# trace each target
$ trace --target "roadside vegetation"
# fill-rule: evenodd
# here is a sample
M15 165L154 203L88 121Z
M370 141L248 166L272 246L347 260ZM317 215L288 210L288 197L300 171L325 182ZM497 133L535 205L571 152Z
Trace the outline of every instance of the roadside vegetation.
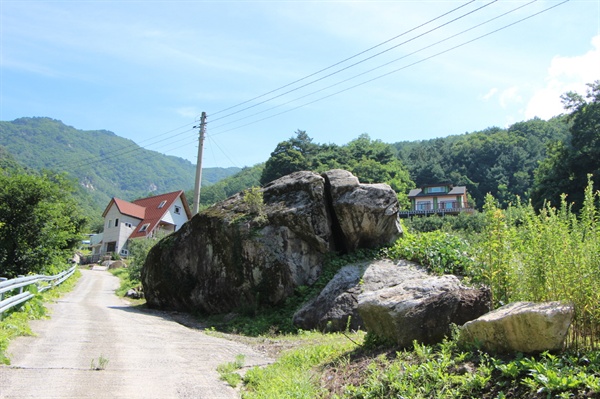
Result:
M151 248L161 240L165 235L158 235L155 237L139 240L131 240L128 245L129 256L125 261L128 267L113 269L109 271L120 279L120 287L117 289L116 294L123 297L131 289L142 291L141 276L142 267Z
M31 299L20 306L4 313L2 319L0 319L0 364L10 364L10 360L6 351L11 340L19 336L24 336L33 335L29 325L30 320L42 319L48 316L48 310L44 304L51 301L72 290L81 275L80 271L76 270L74 274L60 285L42 293L38 293ZM30 285L29 289L34 289Z
M564 197L559 208L548 206L537 212L530 203L517 203L502 210L492 196L487 197L483 211L468 221L450 217L415 219L406 223L404 236L393 245L378 252L366 251L329 260L321 280L313 287L302 287L283 307L274 309L252 309L227 322L214 317L203 320L215 330L255 337L252 341L261 349L270 346L281 349L274 364L263 368L253 368L241 376L244 398L537 398L577 398L600 397L600 351L598 337L600 324L600 192L593 192L593 181L590 177L583 196L584 202L579 212L575 212ZM442 344L429 346L416 343L411 348L399 348L363 331L328 334L297 330L291 323L291 316L302 302L315 295L340 267L346 264L380 257L412 260L427 267L435 274L451 273L461 276L464 283L488 286L492 291L494 308L515 301L560 301L573 303L575 316L563 353L520 354L500 355L485 353L475 346L460 346L456 336L448 337Z

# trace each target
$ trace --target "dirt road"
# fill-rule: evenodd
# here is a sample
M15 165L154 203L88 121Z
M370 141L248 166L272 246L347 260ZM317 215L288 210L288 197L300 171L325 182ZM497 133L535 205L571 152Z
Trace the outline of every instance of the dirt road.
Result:
M269 363L268 359L241 344L209 336L198 330L188 328L172 320L168 313L136 309L114 295L119 280L106 271L82 270L82 276L74 291L62 297L52 307L51 319L32 322L36 337L21 337L11 342L8 351L11 357L11 366L0 366L0 398L201 398L214 399L239 397L236 391L220 380L216 368L220 364L233 361L238 354L245 354L245 364L249 366ZM104 370L91 370L92 360L97 367L101 361L100 357L108 360Z

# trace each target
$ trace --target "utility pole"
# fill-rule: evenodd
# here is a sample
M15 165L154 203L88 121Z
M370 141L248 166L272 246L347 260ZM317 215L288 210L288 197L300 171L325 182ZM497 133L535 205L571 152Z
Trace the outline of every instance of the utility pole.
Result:
M199 210L200 197L200 193L202 173L202 162L204 141L205 135L206 113L202 111L200 125L198 126L194 126L194 128L199 128L199 143L198 148L197 163L195 185L194 199L193 206L193 215L197 214Z

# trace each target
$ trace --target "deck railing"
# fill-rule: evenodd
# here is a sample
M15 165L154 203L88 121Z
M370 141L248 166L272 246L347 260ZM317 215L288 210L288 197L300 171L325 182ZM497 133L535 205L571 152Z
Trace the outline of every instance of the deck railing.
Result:
M411 210L403 210L399 211L399 215L401 218L405 218L413 216L427 216L435 214L439 215L443 215L447 214L452 215L456 215L460 213L473 213L475 208L469 207L457 207L455 208L433 209Z

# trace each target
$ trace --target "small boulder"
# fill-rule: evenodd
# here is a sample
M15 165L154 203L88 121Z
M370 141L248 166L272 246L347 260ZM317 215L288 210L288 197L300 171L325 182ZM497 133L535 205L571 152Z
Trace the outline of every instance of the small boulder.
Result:
M489 311L491 297L488 289L476 289L463 286L457 277L452 275L434 276L421 269L409 264L397 265L396 274L403 274L403 278L397 278L394 285L370 291L365 287L363 293L358 296L358 310L367 330L379 336L393 341L402 347L408 347L415 341L427 344L434 344L442 341L444 337L451 335L451 323L461 325L482 315ZM387 279L379 273L372 277L367 274L371 273L368 268L363 277L364 280L383 280Z
M108 268L109 270L126 267L125 263L123 261L119 260L118 261L114 261L109 263Z
M136 287L128 290L125 295L126 297L134 299L139 299L144 298L144 294L142 290L141 291L141 287L139 288Z
M461 328L460 341L467 343L476 343L480 345L486 350L492 352L512 352L535 353L546 351L557 351L563 348L564 342L574 314L573 306L559 302L534 303L530 302L514 302L488 313L477 319L467 323Z
M450 323L462 324L479 316L489 310L489 291L462 287L455 276L432 276L416 263L403 260L396 262L388 260L377 260L368 262L354 264L343 267L326 286L317 297L305 304L294 316L293 321L296 326L308 330L315 329L331 331L342 331L347 328L354 329L365 327L379 335L396 340L402 335L409 346L414 338L423 342L441 341L449 332ZM382 293L389 293L394 290L409 291L404 293L403 299L398 297L392 298L383 307L375 306L367 310L372 303L362 305L363 309L359 310L359 297L364 302ZM382 315L387 312L394 313L396 307L404 306L408 308L410 300L413 307L406 317L406 326L403 321L396 325L392 315Z

